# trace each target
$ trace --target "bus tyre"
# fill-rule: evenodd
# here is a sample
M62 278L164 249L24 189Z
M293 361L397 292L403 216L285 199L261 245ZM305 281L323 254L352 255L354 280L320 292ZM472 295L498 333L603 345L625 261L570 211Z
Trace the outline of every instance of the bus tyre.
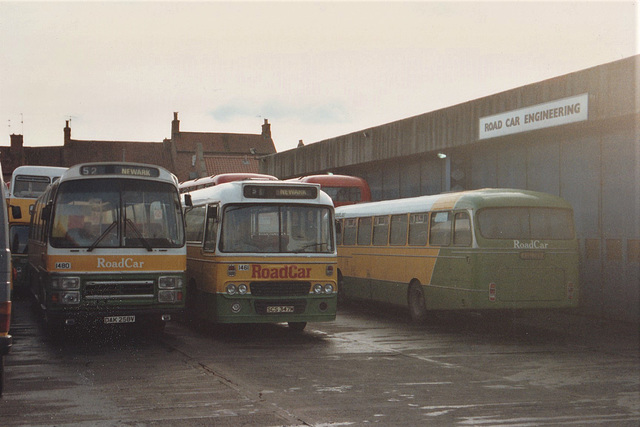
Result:
M413 282L409 285L408 292L408 301L409 313L412 321L418 323L424 322L427 318L428 311L427 311L425 299L423 290L422 285L418 282Z
M53 318L45 311L44 316L44 323L45 333L48 338L53 339L57 339L61 338L64 333L64 325L60 320Z
M346 301L346 296L344 290L343 283L344 285L344 280L342 275L340 271L338 271L338 286L337 301L339 305L343 305Z
M307 322L288 322L288 327L292 330L298 332L300 332L304 330L307 324Z

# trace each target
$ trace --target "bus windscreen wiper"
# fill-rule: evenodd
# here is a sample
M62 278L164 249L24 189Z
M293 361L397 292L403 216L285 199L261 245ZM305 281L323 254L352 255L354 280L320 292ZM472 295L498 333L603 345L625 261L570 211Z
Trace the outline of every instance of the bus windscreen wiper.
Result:
M149 251L153 251L152 247L148 241L143 237L141 233L136 226L130 219L126 219L126 223L131 226L131 228L137 236L140 241L145 248Z
M117 224L117 221L113 221L109 226L89 247L86 252L90 252L97 247L100 242L105 238L108 233L110 233Z

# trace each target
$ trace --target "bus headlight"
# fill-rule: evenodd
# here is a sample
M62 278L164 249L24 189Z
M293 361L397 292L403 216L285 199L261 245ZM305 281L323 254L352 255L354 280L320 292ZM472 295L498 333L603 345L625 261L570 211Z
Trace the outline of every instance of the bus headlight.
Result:
M333 285L331 284L325 284L324 288L324 292L327 294L329 294L333 293L334 289Z
M182 277L176 276L161 276L158 280L158 285L159 289L172 289L181 288L183 283L182 282Z
M240 295L244 295L247 293L248 289L247 285L245 284L239 284L237 288L238 292Z
M64 292L62 293L61 302L62 304L66 304L70 305L75 304L79 304L80 300L80 295L78 291L67 291L69 292Z
M174 290L158 290L158 302L163 303L174 303L182 301L182 292Z
M235 284L231 283L226 286L226 290L227 294L231 295L235 295L237 292L237 288Z
M52 289L72 290L76 290L80 288L80 277L58 277L52 279L51 284Z
M323 285L319 283L318 283L313 286L313 293L318 295L323 293L324 291Z

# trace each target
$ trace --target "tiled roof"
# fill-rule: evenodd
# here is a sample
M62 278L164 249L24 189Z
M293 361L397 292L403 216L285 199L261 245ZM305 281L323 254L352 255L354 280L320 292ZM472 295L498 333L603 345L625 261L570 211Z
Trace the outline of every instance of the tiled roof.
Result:
M260 134L211 133L179 132L176 136L176 148L178 152L184 151L195 152L198 143L202 145L202 149L205 154L248 154L253 150L260 155L272 154L276 152L274 143L272 139L264 137Z
M250 156L205 156L205 162L208 175L215 175L223 173L239 172L254 173L258 173L259 171L258 160Z

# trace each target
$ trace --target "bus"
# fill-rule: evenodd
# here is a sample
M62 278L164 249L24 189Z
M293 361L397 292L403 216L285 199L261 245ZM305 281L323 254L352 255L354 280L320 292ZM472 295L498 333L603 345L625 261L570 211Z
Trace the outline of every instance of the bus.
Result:
M289 181L296 181L320 184L323 191L327 193L332 198L335 207L371 201L371 192L368 184L364 179L353 176L328 174L326 175L313 175L290 179Z
M20 166L15 169L11 178L9 199L8 203L10 243L12 262L14 291L26 292L25 275L27 263L27 244L31 211L37 198L43 193L49 184L57 180L67 168L46 166Z
M9 244L8 213L4 208L0 210L0 243L3 245L0 248L0 397L2 396L4 385L4 356L8 354L12 346L12 337L9 333L10 329L12 303L11 299L12 289L11 266L11 258ZM7 189L3 181L2 168L0 164L0 195L3 205L6 205L7 201L6 193Z
M484 189L462 192L376 202L337 208L336 215L341 233L338 238L338 278L341 297L387 303L407 309L413 321L422 321L437 310L502 310L507 313L522 309L575 308L578 304L578 246L574 230L573 211L569 203L558 197L538 192L510 189Z
M184 193L228 182L250 179L271 180L278 180L278 178L274 176L264 174L252 173L225 173L223 174L213 175L206 177L198 178L180 183L180 192Z
M203 320L216 323L287 323L292 330L302 331L308 322L335 321L337 304L336 258L334 209L330 197L320 190L320 185L277 181L244 180L231 182L195 191L184 195L187 248L187 278L188 282L186 316L194 320Z
M152 165L116 162L79 164L70 168L37 199L33 212L28 245L28 276L29 288L43 313L47 332L53 334L64 332L65 328L79 328L93 324L140 323L160 331L167 321L183 312L185 301L185 284L186 252L183 217L178 190L178 179L166 169Z
M34 166L29 165L18 167L13 171L10 184L10 199L35 199L41 195L48 185L58 179L68 168L63 167L41 166Z

